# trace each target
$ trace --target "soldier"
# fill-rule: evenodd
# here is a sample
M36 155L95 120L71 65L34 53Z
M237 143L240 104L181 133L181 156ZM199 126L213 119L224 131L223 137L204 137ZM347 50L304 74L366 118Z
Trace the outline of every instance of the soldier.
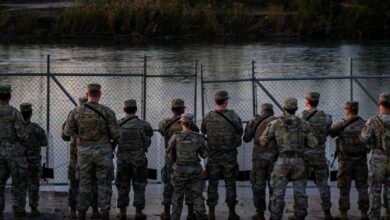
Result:
M174 99L171 104L171 108L173 115L171 118L167 118L159 122L159 131L164 138L165 142L165 149L167 149L169 141L173 135L177 132L183 130L179 122L181 114L183 114L185 110L185 102L181 99ZM170 211L171 201L173 193L173 187L171 181L171 175L173 171L169 165L165 164L161 172L162 180L164 184L163 199L164 211L161 215L161 219L170 220ZM188 208L188 215L187 220L192 220L196 218L194 211L193 203L191 194L189 190L186 190L185 195L185 201ZM195 132L199 132L199 128L194 124L192 124L192 130Z
M2 220L5 202L4 199L5 186L10 175L12 179L12 192L13 208L15 219L23 219L26 214L25 210L26 198L26 183L25 179L27 172L27 164L25 156L25 149L20 142L25 141L28 137L25 128L25 123L21 114L17 109L9 105L9 102L11 98L11 85L0 85L0 130L1 128L0 137L0 219Z
M263 147L268 146L271 141L275 140L279 151L279 155L272 172L271 177L271 185L272 191L270 210L271 208L271 220L280 220L283 216L285 191L289 180L293 181L294 195L294 215L289 217L290 220L303 220L307 215L307 211L308 203L306 193L306 177L304 159L304 153L307 148L314 148L317 146L317 142L309 124L295 115L297 108L297 100L294 98L287 98L284 102L284 115L278 119L271 122L260 137L260 142Z
M320 94L316 92L307 92L304 99L306 110L302 112L302 119L308 122L313 129L314 134L318 142L318 146L314 149L308 149L305 153L305 161L307 172L308 178L310 175L314 175L315 183L319 190L321 199L322 200L321 205L324 212L324 216L325 220L331 220L334 218L331 214L331 200L330 189L328 183L329 171L325 154L326 142L332 123L331 116L327 114L322 111L316 110L319 102Z
M208 191L208 198L207 203L209 207L209 219L211 220L215 219L215 207L218 202L218 186L220 177L223 176L225 181L226 193L226 202L229 208L228 220L235 220L240 218L235 211L235 207L237 203L236 186L236 181L238 170L237 153L237 149L241 144L241 137L243 133L242 122L238 115L232 110L227 109L229 97L227 91L216 91L215 96L216 110L211 111L203 118L201 130L207 137L209 150L210 150L206 167L206 171L209 182Z
M369 205L368 198L368 186L367 181L368 177L367 156L367 146L360 141L359 142L359 137L365 122L362 118L358 116L358 102L352 101L346 102L344 107L345 119L332 125L330 132L331 137L337 137L336 142L339 161L339 165L337 177L337 186L340 190L339 205L340 214L335 218L338 219L347 220L348 218L347 212L350 208L349 193L350 195L351 183L354 178L355 179L355 183L359 196L358 201L359 209L361 212L361 219L364 220L368 219L367 213Z
M78 173L77 169L77 135L70 137L64 137L65 142L70 140L70 158L68 168L68 177L69 181L68 202L70 208L70 212L68 217L73 219L77 217L76 211L77 203L77 198L79 191L79 179L76 174ZM102 217L98 209L97 179L96 176L94 177L93 186L91 189L91 201L92 213L91 218L96 219ZM79 105L87 103L88 99L87 97L80 97L79 100ZM75 111L76 107L75 109L72 111Z
M265 129L268 124L272 121L276 119L274 116L273 105L269 103L265 103L261 105L261 114L256 116L247 124L243 138L243 140L248 143L254 138L253 159L253 166L251 176L251 181L253 193L253 199L254 205L256 209L256 214L251 218L254 220L264 220L264 213L266 209L266 193L265 191L268 182L269 194L270 196L272 194L272 190L270 187L270 179L273 167L274 162L277 157L277 149L275 145L275 141L270 142L269 146L263 147L260 145L259 138Z
M129 204L130 181L132 182L134 193L134 199L133 206L136 207L136 214L135 219L138 220L146 219L146 215L141 212L145 207L145 189L147 182L147 162L146 153L151 142L151 138L153 135L153 130L149 123L136 117L137 107L136 100L128 100L124 102L124 111L126 116L118 121L118 123L121 128L121 133L118 145L117 160L117 165L116 184L118 191L118 195L117 206L120 208L119 219L126 219L126 208Z
M90 204L90 200L91 190L93 185L95 175L98 183L98 201L101 214L103 220L109 219L109 215L112 191L111 183L114 177L113 152L115 145L112 141L116 141L119 136L119 127L116 120L115 113L109 108L98 103L101 97L100 84L88 84L87 91L88 103L80 106L70 113L66 122L64 132L66 136L78 135L78 146L77 161L79 169L79 191L77 207L80 220L86 219L86 212Z
M192 192L194 207L195 209L196 219L201 220L205 220L207 219L204 201L202 194L205 183L203 171L199 157L206 158L208 153L208 149L204 137L197 133L192 131L193 118L193 114L189 113L181 114L180 122L183 130L175 133L169 142L169 146L167 150L167 164L173 167L173 172L172 183L174 190L172 201L173 205L173 208L171 216L171 220L180 220L182 210L184 193L188 189Z
M27 188L29 196L29 205L31 209L30 217L36 217L40 216L40 212L37 208L39 203L39 195L40 179L42 174L41 155L41 148L42 146L46 147L48 144L46 135L44 129L39 126L38 124L31 122L32 112L32 105L29 103L24 103L20 105L20 110L26 124L25 125L26 131L28 135L28 140L23 142L22 143L26 150L27 168Z
M389 165L390 145L390 93L382 93L379 98L380 105L379 106L379 110L380 114L369 119L364 126L360 137L370 148L372 152L372 156L370 161L369 176L369 183L370 187L369 192L369 208L368 215L370 220L379 220L381 211L381 197L382 185L387 188L385 192L390 193L389 184L390 176L388 173ZM387 204L389 204L390 195L387 193ZM387 209L385 213L389 213Z

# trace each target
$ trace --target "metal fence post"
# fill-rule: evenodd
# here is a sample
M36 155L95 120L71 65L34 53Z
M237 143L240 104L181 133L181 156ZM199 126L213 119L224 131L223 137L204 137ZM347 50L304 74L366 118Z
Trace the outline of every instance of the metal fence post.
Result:
M255 62L256 61L252 60L252 94L253 98L252 96L253 101L252 99L253 105L253 117L257 112L257 93L255 81L255 73L256 75L255 68Z
M203 80L204 82L203 75L203 64L201 64L200 69L201 67L200 71L201 77L201 101L202 115L202 119L204 116L205 111L204 106L204 85Z
M352 63L352 59L350 56L349 61L349 65L350 81L350 99L352 102L353 98L353 91L354 93L353 88L353 68Z
M195 65L194 69L195 73L195 80L194 84L195 82L194 89L194 120L196 123L197 119L197 93L198 81L197 83L198 79L198 68L197 70L198 65L198 61L196 59L195 61Z
M146 104L147 82L147 57L145 54L144 58L143 75L143 83L142 100L142 106L143 110L142 115L143 120L146 120Z
M49 139L50 135L50 97L50 89L51 91L50 82L50 55L47 55L47 91L47 96L46 116L46 128L47 136ZM46 148L46 165L49 165L49 144Z

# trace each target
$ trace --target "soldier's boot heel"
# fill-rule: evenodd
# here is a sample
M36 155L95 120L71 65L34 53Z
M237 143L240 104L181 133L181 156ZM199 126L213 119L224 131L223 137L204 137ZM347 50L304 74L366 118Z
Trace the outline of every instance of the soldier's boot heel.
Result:
M73 207L72 206L68 215L68 218L73 219L77 219L77 213L76 208Z
M252 220L265 220L264 213L262 212L257 212L256 214L252 216Z
M369 220L368 216L366 212L361 212L360 217L361 220Z
M381 217L381 220L390 220L390 211L387 207L385 210L385 212L384 216Z
M2 212L0 212L0 220L4 220L4 217Z
M235 206L231 207L229 207L229 211L228 220L240 220L240 216L236 214L235 210Z
M288 219L289 220L304 220L305 218L305 217L294 214L293 216L289 216Z
M162 219L160 220L170 220L171 216L170 215L170 206L166 205L165 207L164 205L164 212L162 213L160 218Z
M142 214L142 209L136 208L136 211L135 220L146 220L146 216L143 212Z
M196 220L196 215L194 211L194 209L192 205L189 205L188 207L188 211L187 220Z
M94 208L93 208L92 212L91 219L100 219L101 218L101 214L98 208L96 207Z
M215 220L215 208L213 207L209 207L208 218L208 220Z
M347 220L348 219L348 215L346 211L340 211L340 213L334 218L337 220Z
M110 220L110 215L109 211L102 211L101 214L101 219L104 220Z
M29 217L36 218L34 217L39 217L41 214L39 210L35 207L31 207L31 211Z
M82 212L81 214L79 211L78 216L78 220L86 220L86 213Z
M117 218L120 220L125 220L126 218L126 210L127 212L126 207L122 207L121 206L120 211L117 215Z
M334 219L330 211L331 210L324 210L324 219L327 220L334 220Z

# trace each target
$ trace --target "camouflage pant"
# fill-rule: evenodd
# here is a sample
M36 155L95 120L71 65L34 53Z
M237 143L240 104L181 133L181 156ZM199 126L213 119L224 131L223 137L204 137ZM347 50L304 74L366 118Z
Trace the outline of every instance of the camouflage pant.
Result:
M173 186L171 180L171 176L173 172L172 168L165 165L162 169L161 172L162 179L163 183L163 198L162 205L166 206L170 206L172 203L173 190ZM187 206L192 206L193 204L193 199L190 190L186 190L185 193L185 202Z
M339 160L339 167L337 177L337 186L340 191L339 206L339 211L348 211L350 208L350 197L349 199L350 194L351 184L352 180L355 179L356 188L359 194L358 202L359 210L363 212L367 212L369 207L368 190L368 182L367 184L368 176L368 171L367 162L366 158L361 160Z
M264 212L266 209L266 191L267 181L268 183L269 193L269 197L271 197L272 193L272 189L270 186L270 179L273 168L273 161L269 160L262 159L258 159L253 161L253 166L251 174L251 181L253 193L253 202L257 212Z
M172 183L174 190L173 194L172 203L173 204L172 209L171 220L180 220L182 210L184 193L189 190L190 190L193 197L194 209L197 219L200 219L206 217L206 212L204 203L204 199L202 195L203 190L205 185L204 176L200 173L195 173L191 174L174 174L172 179Z
M388 162L385 155L379 155L373 154L370 161L369 174L369 186L370 184L369 193L369 203L370 205L368 213L370 220L380 220L381 207L382 207L381 203L381 199L382 185L386 188L387 195L384 197L387 198L386 204L389 204L390 192L389 185L390 187L390 162Z
M5 200L4 196L6 183L10 175L12 179L12 190L13 210L16 215L21 215L25 213L26 197L26 179L27 165L25 157L14 157L9 159L0 159L0 212L4 211L5 204Z
M311 176L310 175L314 174L315 182L316 185L319 190L321 199L321 205L323 210L330 210L331 208L331 197L330 188L328 184L329 175L329 171L326 158L324 153L317 153L313 154L305 155L305 161L307 172L307 177Z
M79 181L79 194L77 203L77 207L78 211L83 213L87 211L87 210L90 205L90 197L95 180L96 177L98 185L98 205L101 211L105 212L110 210L112 192L112 188L111 183L113 180L114 175L113 174L114 170L112 149L110 145L102 145L100 146L96 146L96 148L82 148L81 145L78 154L78 163L80 176Z
M77 155L76 158L71 158L69 163L68 170L69 187L68 192L68 203L69 207L74 208L78 207L77 206L77 198L79 191L79 181L77 175L76 177L77 169ZM97 183L96 176L94 181L93 186L91 190L91 207L97 210L98 204Z
M147 182L147 162L145 157L145 163L140 163L135 166L133 160L121 160L118 155L117 165L116 184L118 191L118 196L117 205L119 208L123 207L127 207L129 204L130 182L132 184L134 192L134 197L133 206L139 209L145 209L145 190Z
M41 161L41 157L42 156L38 155L34 157L28 157L27 160L27 189L29 197L29 206L32 208L37 208L39 203L39 194L40 180L42 173Z
M286 187L290 179L293 183L294 197L294 210L296 215L302 218L307 217L307 210L308 204L306 192L306 179L305 166L304 162L302 158L294 158L288 157L280 156L275 164L273 171L271 175L271 186L273 190L271 198L270 208L271 210L271 218L274 220L278 220L282 219L285 203L284 199Z
M223 176L225 182L226 194L226 202L229 207L237 205L236 183L236 179L238 171L238 165L236 161L222 161L208 160L206 167L207 176L209 181L207 205L210 207L214 207L217 205L219 197L218 192L218 186L220 177Z

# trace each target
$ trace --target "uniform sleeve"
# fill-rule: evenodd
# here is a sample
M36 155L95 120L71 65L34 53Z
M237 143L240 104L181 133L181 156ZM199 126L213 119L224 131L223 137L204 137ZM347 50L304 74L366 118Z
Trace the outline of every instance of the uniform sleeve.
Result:
M360 137L360 140L364 143L365 143L370 146L373 146L375 143L375 127L372 119L369 119L365 124L363 127Z
M305 134L306 132L305 141L305 145L310 148L314 148L317 147L318 143L316 138L313 133L311 126L307 123L305 125Z
M268 146L268 145L271 141L275 139L275 131L276 121L272 121L274 122L269 123L266 128L261 135L259 139L259 143L264 147Z
M237 124L239 132L239 135L243 135L244 131L243 133L243 128L242 121L238 116L238 123Z
M207 134L207 114L202 120L201 128L201 132L204 134Z
M77 111L76 110L72 110L69 114L65 124L63 134L64 132L64 136L68 136L70 137L76 135L77 135L77 123L75 117L77 113Z
M164 136L163 132L165 128L165 121L167 120L163 120L159 122L158 127L159 131L162 136Z
M334 138L340 135L340 133L342 126L342 122L336 122L338 123L333 123L329 131L329 135L333 138Z
M172 166L176 160L176 135L173 135L169 142L168 147L166 151L166 164L168 167L172 167Z
M144 130L144 132L147 136L152 137L153 135L153 130L150 124L149 123L145 121Z
M14 129L15 127L17 137L22 141L23 141L27 140L28 136L28 134L26 130L25 123L25 122L22 115L19 111L15 109L14 112L14 120L15 118L14 125Z
M117 140L119 138L120 134L120 128L117 122L117 120L116 116L114 112L110 110L108 116L109 114L109 120L108 118L109 124L109 130L111 134L111 137L115 140Z
M254 136L254 132L255 120L252 120L246 125L244 134L243 139L246 143L250 142Z
M333 123L332 118L332 116L328 114L326 114L326 121L328 125L328 130L327 128L329 134L331 127Z
M199 154L201 158L206 159L208 156L209 151L206 140L205 141L204 137L200 137L200 145L201 145Z
M48 146L48 141L47 137L45 133L45 130L38 125L39 135L40 145L45 147Z

